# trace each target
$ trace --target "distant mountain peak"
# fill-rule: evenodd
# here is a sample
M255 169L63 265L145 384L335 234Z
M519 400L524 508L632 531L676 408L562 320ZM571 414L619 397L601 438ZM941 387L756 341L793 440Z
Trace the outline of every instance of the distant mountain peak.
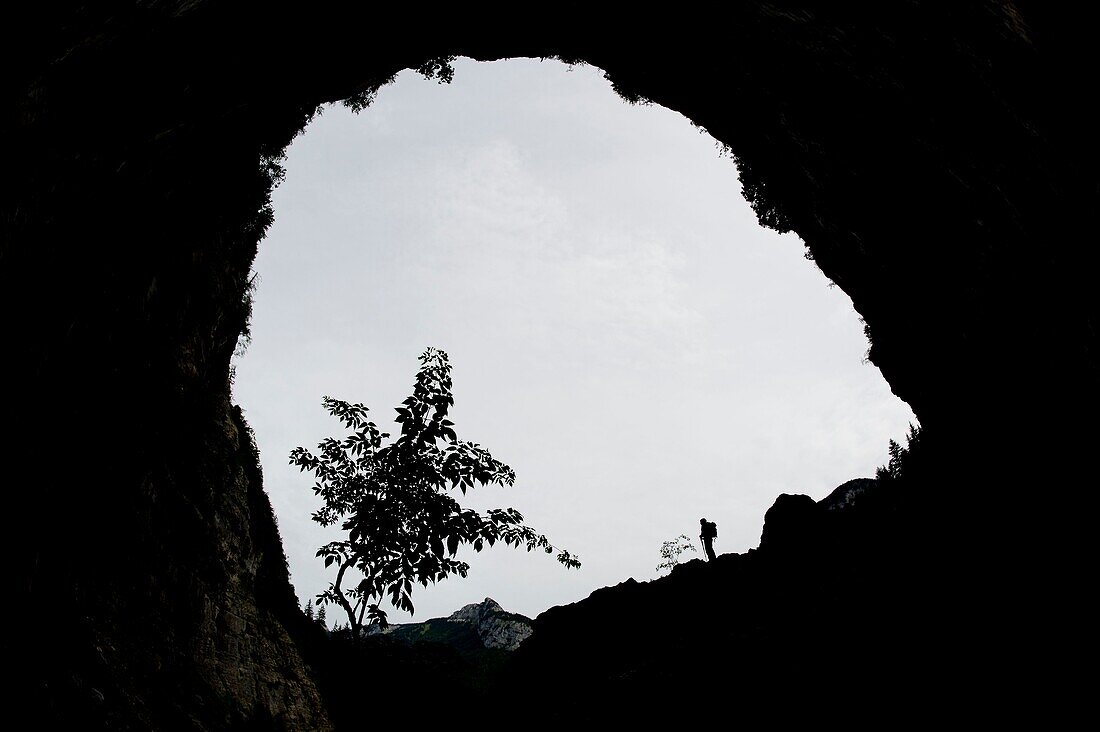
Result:
M506 611L492 598L486 597L482 602L468 604L445 618L436 618L421 623L395 624L386 629L368 630L373 634L380 633L410 642L429 641L441 643L463 649L480 646L487 649L515 650L532 632L531 619L524 616Z
M481 603L472 603L464 606L450 615L446 619L450 621L469 622L477 623L495 613L505 613L503 609L496 601L487 596Z

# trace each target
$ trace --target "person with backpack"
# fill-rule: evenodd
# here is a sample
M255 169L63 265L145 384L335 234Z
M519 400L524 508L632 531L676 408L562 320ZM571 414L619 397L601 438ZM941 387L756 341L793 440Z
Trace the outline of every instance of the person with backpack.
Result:
M704 517L700 519L701 530L700 539L709 562L713 561L716 557L713 547L713 542L717 537L717 528L716 523L707 521Z

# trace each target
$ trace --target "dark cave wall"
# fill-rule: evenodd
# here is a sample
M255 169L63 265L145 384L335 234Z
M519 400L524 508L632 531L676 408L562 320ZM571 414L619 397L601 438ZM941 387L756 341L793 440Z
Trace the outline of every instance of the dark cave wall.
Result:
M286 632L295 622L277 531L229 401L229 360L246 321L249 266L272 215L268 201L280 152L323 102L342 99L437 57L557 56L605 68L620 93L677 109L730 147L763 223L799 233L821 270L849 294L873 337L870 358L919 416L943 463L951 509L938 509L935 539L968 553L963 535L981 525L975 545L996 546L1048 511L1033 486L1080 484L1080 465L1050 456L1085 454L1097 430L1072 427L1067 415L1096 409L1095 310L1089 286L1096 259L1086 216L1097 209L1095 117L1080 103L1094 71L1081 13L1067 19L1032 3L981 2L814 8L808 3L679 4L660 13L624 13L567 3L521 15L509 4L354 9L324 4L117 2L45 5L5 12L2 122L7 151L0 222L0 299L9 349L2 365L9 419L11 514L21 519L3 548L18 570L10 582L56 633L4 640L15 657L38 658L17 694L60 708L80 698L86 712L120 724L217 728L269 717L297 727L324 726L320 702ZM1055 545L1074 551L1087 534L1063 516L1046 535L1042 521L1020 582L1059 601L1070 597L1041 566ZM975 524L978 510L993 510L997 520Z

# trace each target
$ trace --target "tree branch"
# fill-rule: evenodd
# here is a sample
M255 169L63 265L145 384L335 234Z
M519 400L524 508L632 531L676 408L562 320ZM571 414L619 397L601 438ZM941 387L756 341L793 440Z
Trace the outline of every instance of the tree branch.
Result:
M340 604L343 608L348 616L354 639L358 637L361 624L356 622L355 613L341 588L342 580L346 571L353 563L354 557L350 556L341 565L333 585L334 592Z

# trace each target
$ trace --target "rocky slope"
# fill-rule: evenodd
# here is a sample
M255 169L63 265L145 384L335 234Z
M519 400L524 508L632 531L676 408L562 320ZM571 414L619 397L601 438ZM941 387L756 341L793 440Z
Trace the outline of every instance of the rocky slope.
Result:
M668 576L649 582L628 581L594 592L584 601L546 611L534 620L534 632L500 676L507 696L515 699L515 709L533 710L548 723L647 724L695 718L709 721L849 723L895 718L934 718L962 699L986 699L995 677L977 680L943 662L944 640L960 638L957 615L943 615L921 563L930 556L905 549L914 526L888 518L907 499L905 487L863 479L848 482L820 502L803 495L781 495L767 514L760 547L743 554L722 554L710 563L698 559L676 566ZM543 691L568 678L569 694L551 697Z

